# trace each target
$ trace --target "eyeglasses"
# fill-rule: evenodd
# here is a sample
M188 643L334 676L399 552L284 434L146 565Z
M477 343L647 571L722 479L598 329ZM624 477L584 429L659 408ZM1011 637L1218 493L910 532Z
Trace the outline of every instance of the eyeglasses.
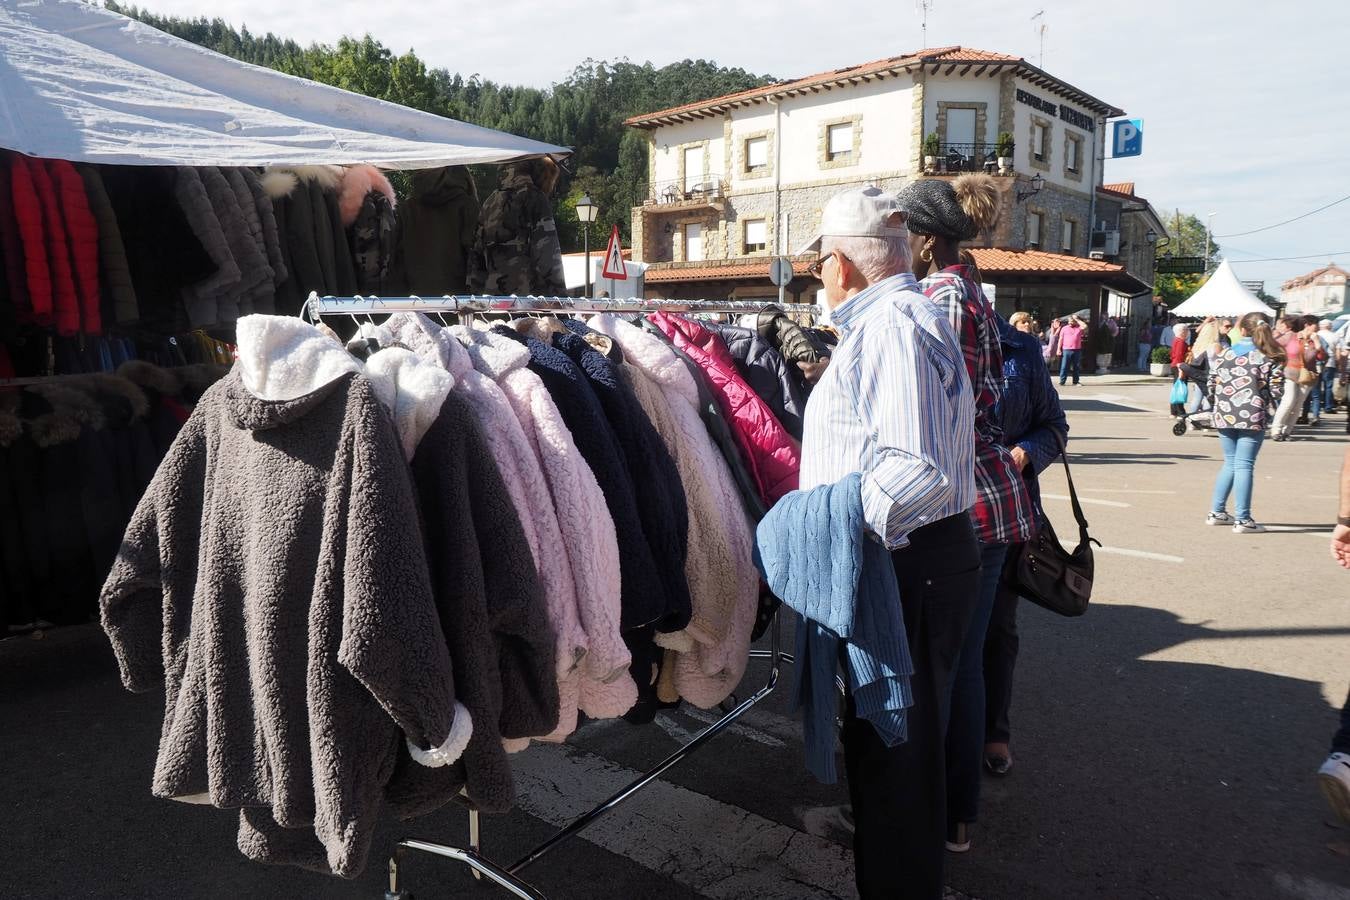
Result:
M817 279L822 279L823 266L829 260L835 256L836 251L832 251L822 255L813 263L807 268L807 274Z

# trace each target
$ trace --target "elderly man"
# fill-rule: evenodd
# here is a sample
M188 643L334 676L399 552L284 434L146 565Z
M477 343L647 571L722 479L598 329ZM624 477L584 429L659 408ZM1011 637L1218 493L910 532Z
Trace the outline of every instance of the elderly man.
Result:
M802 490L834 483L860 472L863 516L869 537L889 547L898 582L906 635L914 670L910 683L914 704L907 712L907 741L889 747L849 697L843 731L847 780L854 813L856 878L862 898L942 897L946 821L944 740L952 683L959 650L977 600L980 552L969 514L975 498L972 394L959 341L948 322L918 290L910 265L906 220L895 197L871 187L837 194L824 209L820 235L804 249L820 249L813 271L821 279L830 316L842 338L806 409L801 470Z

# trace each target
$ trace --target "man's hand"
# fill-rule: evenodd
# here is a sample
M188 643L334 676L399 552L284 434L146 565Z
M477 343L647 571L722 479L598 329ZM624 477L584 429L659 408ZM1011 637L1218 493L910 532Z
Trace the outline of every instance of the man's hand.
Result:
M1025 471L1032 461L1026 451L1021 446L1014 446L1010 448L1010 454L1019 471Z
M808 384L815 385L828 367L830 361L830 357L825 357L820 361L815 363L803 361L797 362L797 365L802 372L804 377Z
M1330 549L1333 559L1343 568L1350 570L1350 526L1337 525L1331 535Z

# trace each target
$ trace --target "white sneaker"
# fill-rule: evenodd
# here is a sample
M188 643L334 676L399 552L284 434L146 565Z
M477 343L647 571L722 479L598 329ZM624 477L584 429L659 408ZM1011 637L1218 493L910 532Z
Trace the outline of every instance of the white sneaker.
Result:
M1317 773L1319 785L1333 809L1343 822L1350 826L1350 754L1336 751L1329 756Z
M1232 528L1234 534L1251 533L1262 533L1266 532L1266 528L1258 523L1251 519L1236 521Z
M1227 525L1231 525L1235 522L1232 517L1224 511L1211 512L1207 515L1205 524L1210 526Z

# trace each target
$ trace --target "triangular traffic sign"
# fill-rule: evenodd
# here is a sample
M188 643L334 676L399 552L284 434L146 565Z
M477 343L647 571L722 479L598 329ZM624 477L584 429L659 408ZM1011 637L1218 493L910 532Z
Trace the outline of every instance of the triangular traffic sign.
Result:
M606 251L604 264L601 275L606 278L620 280L627 280L627 274L623 259L620 240L619 227L614 225Z

